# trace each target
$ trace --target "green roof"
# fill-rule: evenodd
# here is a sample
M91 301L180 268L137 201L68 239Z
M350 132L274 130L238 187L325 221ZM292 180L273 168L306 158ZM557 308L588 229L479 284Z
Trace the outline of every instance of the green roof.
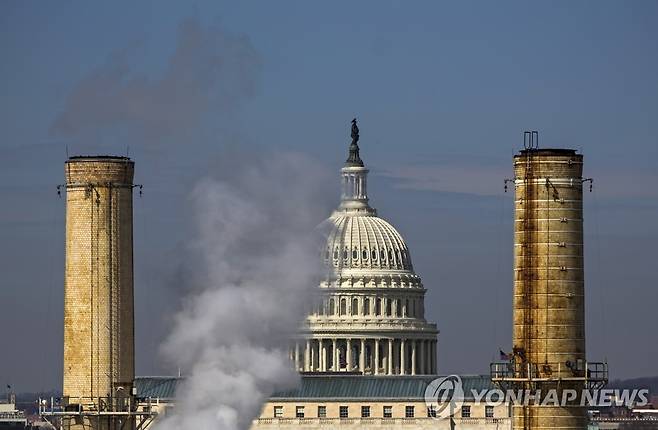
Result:
M374 400L379 399L423 399L426 388L429 383L440 376L381 376L339 375L302 375L300 384L294 389L274 393L270 398L279 401L310 399L351 399L355 400L364 399ZM176 386L182 379L174 377L139 377L134 380L137 391L137 397L144 398L174 399ZM472 390L490 390L495 388L488 375L461 375L462 385L466 399L472 398Z
M137 392L136 396L139 398L146 398L175 399L175 390L178 382L183 379L176 377L137 377L134 382Z
M333 376L303 376L300 385L294 389L273 394L270 398L278 400L312 399L424 399L425 390L430 383L440 376ZM467 399L472 397L472 390L490 390L495 388L491 382L489 376L474 375L461 376L463 390Z

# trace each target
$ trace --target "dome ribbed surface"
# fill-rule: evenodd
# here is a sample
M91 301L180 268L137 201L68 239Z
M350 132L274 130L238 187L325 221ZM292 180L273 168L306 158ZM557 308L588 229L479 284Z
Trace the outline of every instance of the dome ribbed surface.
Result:
M370 214L355 215L338 212L328 219L332 226L327 242L325 257L325 262L328 266L341 269L354 269L361 268L368 269L413 270L409 251L402 237L392 225L383 219Z

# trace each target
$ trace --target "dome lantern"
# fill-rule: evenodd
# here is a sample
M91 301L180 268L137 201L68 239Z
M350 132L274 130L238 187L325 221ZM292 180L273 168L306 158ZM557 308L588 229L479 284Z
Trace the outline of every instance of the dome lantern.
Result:
M344 166L341 170L341 179L342 189L340 210L345 211L349 211L375 213L375 210L370 207L368 203L367 188L367 175L369 171L365 166L360 156L358 143L359 137L359 131L356 118L352 119L351 135L352 141L349 148L349 155Z

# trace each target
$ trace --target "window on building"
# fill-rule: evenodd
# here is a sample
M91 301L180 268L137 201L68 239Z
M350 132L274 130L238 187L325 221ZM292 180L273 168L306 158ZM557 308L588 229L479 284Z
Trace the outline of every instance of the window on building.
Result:
M383 406L383 417L386 418L392 418L392 406Z
M352 305L351 314L354 315L358 315L358 299L356 298L355 297L352 301Z
M369 255L369 253L367 249L363 249L362 254L362 258L363 260L367 260Z
M392 300L388 299L390 300L387 300L386 309L386 316L391 316L392 314Z
M403 315L404 317L408 317L410 312L410 306L409 308L410 303L409 299L406 299L405 304Z
M461 409L461 417L464 418L470 418L471 416L471 407L467 405L463 405Z
M376 316L380 316L382 311L382 305L381 300L382 299L378 298L376 300L376 307L375 312L376 310Z
M402 303L400 299L399 298L396 302L396 315L397 317L401 317L402 315Z
M488 405L486 406L485 407L485 417L488 418L494 418L494 407L489 405Z
M347 311L347 305L345 297L340 300L340 315L346 315Z
M296 406L296 415L295 413L296 418L304 418L304 406Z
M361 406L361 417L364 418L368 418L371 416L370 413L370 406Z
M369 316L370 314L370 300L369 298L365 298L363 303L363 314Z
M414 416L414 406L406 406L405 409L405 418L413 418Z
M377 256L378 256L377 250L373 249L371 252L372 260L377 260Z
M333 315L335 314L335 303L333 298L329 300L329 308L328 315L332 316Z
M326 406L322 405L320 405L319 407L318 405L318 410L317 412L318 418L326 418L327 415L326 410Z
M353 248L352 254L352 258L353 260L357 260L359 255L358 250L354 249Z
M348 406L339 406L339 417L342 418L348 418L349 416L349 412Z
M273 413L274 418L282 418L283 416L283 406L274 406L274 415Z
M436 406L432 405L427 408L427 417L432 418L436 418L437 416L437 411Z

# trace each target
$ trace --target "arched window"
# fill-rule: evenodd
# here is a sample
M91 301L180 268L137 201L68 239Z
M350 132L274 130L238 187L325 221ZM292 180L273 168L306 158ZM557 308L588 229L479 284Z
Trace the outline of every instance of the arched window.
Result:
M328 315L333 316L335 313L335 303L333 298L332 297L329 301L329 308Z
M377 252L374 248L371 252L371 256L372 260L377 260L378 253Z
M376 308L375 310L376 316L381 316L382 310L382 305L381 300L382 299L378 298L376 300Z
M369 316L370 314L370 300L369 298L365 298L363 302L363 314Z
M388 299L386 305L386 316L391 316L392 314L392 300Z
M358 258L358 254L359 254L357 249L353 249L352 254L352 258L353 260L357 260Z
M368 249L363 249L362 252L362 258L363 260L367 260L369 255L369 254L367 250Z
M343 259L346 260L348 259L348 251L349 250L345 249L343 251Z
M358 300L357 298L353 298L352 301L352 305L351 314L354 315L358 315Z
M339 256L339 251L340 250L336 249L335 248L333 256L334 260L338 260Z
M383 248L380 253L381 260L385 260L386 254L385 250Z
M347 305L345 297L340 300L340 315L346 315L347 311Z

